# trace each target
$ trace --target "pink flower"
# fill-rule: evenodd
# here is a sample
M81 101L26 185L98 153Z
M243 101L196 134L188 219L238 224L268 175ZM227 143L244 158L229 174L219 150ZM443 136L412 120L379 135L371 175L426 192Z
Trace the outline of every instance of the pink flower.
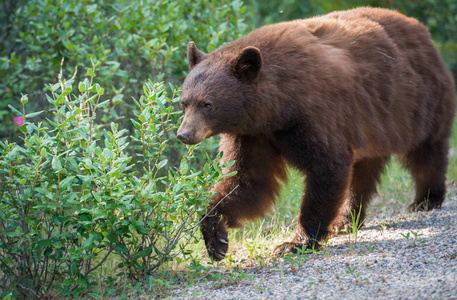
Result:
M8 88L5 88L6 93L7 92L8 92L12 91Z
M24 123L24 118L19 116L15 117L14 116L13 120L16 124L18 126L22 126Z

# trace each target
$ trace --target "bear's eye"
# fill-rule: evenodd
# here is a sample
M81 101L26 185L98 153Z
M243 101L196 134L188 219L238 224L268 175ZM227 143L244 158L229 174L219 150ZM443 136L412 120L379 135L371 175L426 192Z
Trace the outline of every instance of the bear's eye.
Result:
M204 105L205 109L209 111L210 109L211 111L212 105L209 103L204 103Z
M184 112L186 108L186 104L182 102L181 103L181 108L183 112Z

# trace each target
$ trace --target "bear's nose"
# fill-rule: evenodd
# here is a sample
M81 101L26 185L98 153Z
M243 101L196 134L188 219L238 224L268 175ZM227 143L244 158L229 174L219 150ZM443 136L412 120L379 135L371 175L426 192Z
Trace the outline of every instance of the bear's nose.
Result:
M189 133L178 133L177 138L182 142L186 144L190 144L189 143L191 139L191 138Z

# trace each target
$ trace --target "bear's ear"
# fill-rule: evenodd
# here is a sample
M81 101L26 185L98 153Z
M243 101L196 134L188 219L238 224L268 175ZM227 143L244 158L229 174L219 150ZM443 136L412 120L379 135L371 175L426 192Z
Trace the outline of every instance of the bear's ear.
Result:
M188 58L190 69L194 69L192 68L199 63L204 59L205 55L196 47L195 43L191 41L192 42L189 42L187 49L188 54Z
M261 68L262 64L262 58L260 50L257 47L250 46L243 49L240 54L236 57L233 63L233 69L236 75L240 78L246 79L250 81L254 80L257 76Z

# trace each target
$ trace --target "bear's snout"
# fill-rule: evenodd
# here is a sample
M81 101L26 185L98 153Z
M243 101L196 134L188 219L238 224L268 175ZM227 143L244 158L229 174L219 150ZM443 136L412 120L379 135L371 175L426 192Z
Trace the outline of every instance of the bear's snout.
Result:
M191 144L191 139L192 141L190 134L187 132L183 132L185 133L178 133L177 138L182 142L186 144Z
M205 139L213 134L213 130L207 126L206 122L203 121L202 118L195 114L191 114L185 116L183 121L177 132L177 138L182 142L186 144L193 145L197 144L201 142Z

